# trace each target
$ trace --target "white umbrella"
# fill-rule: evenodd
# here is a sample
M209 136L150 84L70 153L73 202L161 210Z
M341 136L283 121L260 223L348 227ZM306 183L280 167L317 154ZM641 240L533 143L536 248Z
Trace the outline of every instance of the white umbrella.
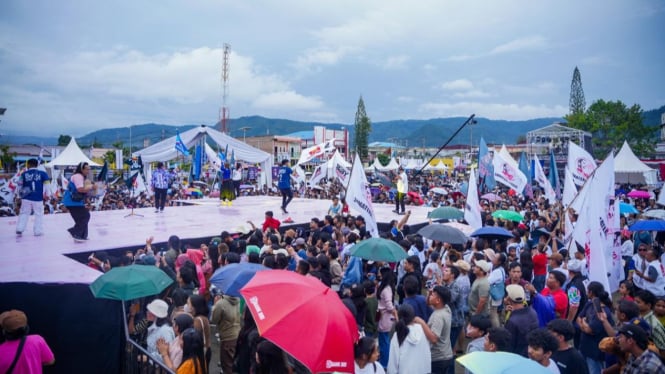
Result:
M440 187L436 187L429 190L432 191L434 193L442 195L448 195L448 191L445 189Z

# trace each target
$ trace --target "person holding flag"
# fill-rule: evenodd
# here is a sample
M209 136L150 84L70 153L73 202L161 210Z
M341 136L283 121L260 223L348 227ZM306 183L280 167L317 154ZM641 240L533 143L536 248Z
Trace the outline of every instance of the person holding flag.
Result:
M50 178L46 172L38 169L38 160L33 158L27 161L27 165L28 169L22 173L18 181L19 193L21 199L21 206L18 220L16 228L16 233L19 237L25 229L31 212L34 212L35 217L34 228L34 235L39 236L43 235L44 200L47 196L44 190L44 184L50 183Z
M278 187L281 193L282 197L282 202L281 209L283 213L288 214L286 208L293 198L293 193L291 187L291 175L293 172L289 165L289 159L283 159L278 174Z

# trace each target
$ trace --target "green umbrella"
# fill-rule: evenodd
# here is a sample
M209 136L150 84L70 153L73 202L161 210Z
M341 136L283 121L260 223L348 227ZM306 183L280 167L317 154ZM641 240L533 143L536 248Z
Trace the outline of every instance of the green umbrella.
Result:
M101 298L125 301L158 294L175 281L164 272L155 266L143 265L131 265L129 266L113 268L95 280L90 286L91 291L96 298Z
M371 238L362 241L352 247L351 251L351 255L354 256L369 260L391 262L397 262L407 257L406 251L399 245L393 241L381 238Z
M453 207L445 206L443 207L439 207L433 210L432 212L428 213L428 218L435 219L443 219L456 220L463 219L464 213L460 210Z
M507 220L516 222L520 222L524 220L523 219L522 215L517 212L509 210L498 210L492 213L492 217Z

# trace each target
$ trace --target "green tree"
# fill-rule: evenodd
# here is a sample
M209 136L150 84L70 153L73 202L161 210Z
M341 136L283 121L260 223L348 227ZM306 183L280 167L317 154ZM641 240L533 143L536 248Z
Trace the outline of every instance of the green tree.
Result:
M2 165L6 172L10 172L9 171L11 167L14 163L14 157L18 154L9 152L10 146L8 145L0 145L0 161Z
M116 155L115 156L115 151L111 150L109 151L107 151L103 156L103 160L109 164L110 165L115 163L115 159Z
M578 67L576 66L574 70L571 86L570 97L569 102L570 114L577 114L584 113L586 109L586 105L584 93L582 86L581 77Z
M362 96L361 96L358 103L354 126L355 142L355 148L363 162L367 161L368 157L368 144L369 134L371 130L371 122L366 113L365 106Z
M67 135L60 135L58 138L58 146L67 146L71 140L71 136Z
M386 166L389 164L391 157L388 155L384 153L378 153L377 156L378 159L381 164L381 165Z
M636 155L644 157L653 153L655 144L655 128L644 125L642 121L642 110L638 104L628 107L620 101L605 101L601 99L595 102L583 113L571 114L565 117L569 126L592 133L593 155L599 159L604 159L611 149L619 150L624 141L628 142Z

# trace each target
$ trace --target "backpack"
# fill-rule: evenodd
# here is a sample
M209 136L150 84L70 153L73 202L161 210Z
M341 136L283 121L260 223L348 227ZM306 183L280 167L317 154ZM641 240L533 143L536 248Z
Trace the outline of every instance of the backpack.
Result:
M535 311L538 317L539 323L539 327L546 327L551 320L556 319L555 308L555 304L553 296L544 296L540 294L536 294L533 298L533 302L532 306Z

